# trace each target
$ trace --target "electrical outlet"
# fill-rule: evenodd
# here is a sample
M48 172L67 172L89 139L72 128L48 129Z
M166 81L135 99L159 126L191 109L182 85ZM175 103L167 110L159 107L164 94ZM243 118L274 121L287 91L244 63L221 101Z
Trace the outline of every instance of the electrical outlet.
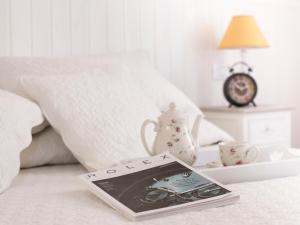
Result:
M218 64L213 64L212 71L213 79L217 81L223 81L227 79L227 78L230 74L228 66L226 66Z

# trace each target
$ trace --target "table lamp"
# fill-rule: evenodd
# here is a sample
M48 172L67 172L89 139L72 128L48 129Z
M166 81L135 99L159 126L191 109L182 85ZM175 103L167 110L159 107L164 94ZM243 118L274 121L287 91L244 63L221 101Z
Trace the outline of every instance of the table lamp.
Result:
M240 49L241 55L241 61L235 63L231 66L229 71L232 75L226 79L223 89L224 95L227 100L230 104L229 106L233 105L239 107L247 106L251 103L256 106L254 99L257 93L257 85L253 77L248 74L252 72L252 68L245 62L246 54L246 49L263 48L270 47L258 26L253 16L239 15L241 16L234 16L231 21L220 43L219 48L222 49ZM246 66L247 72L236 72L235 69L237 65L241 65L245 68Z

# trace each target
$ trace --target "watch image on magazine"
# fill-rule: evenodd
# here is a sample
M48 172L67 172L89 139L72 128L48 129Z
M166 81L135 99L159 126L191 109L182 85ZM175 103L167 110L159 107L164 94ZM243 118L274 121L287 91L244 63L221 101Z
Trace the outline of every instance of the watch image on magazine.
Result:
M166 211L171 211L193 205L202 203L205 208L209 208L209 201L213 203L211 207L225 204L230 198L225 197L233 197L232 192L220 184L200 174L171 155L167 154L163 154L157 156L141 159L128 164L122 165L105 170L87 174L82 176L90 188L90 190L114 208L126 216L132 219L158 213ZM219 199L226 200L222 203L217 201Z

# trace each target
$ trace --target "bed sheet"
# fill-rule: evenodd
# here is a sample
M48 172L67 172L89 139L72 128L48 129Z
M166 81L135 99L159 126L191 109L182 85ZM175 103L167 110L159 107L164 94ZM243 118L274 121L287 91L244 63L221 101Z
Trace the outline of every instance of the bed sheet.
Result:
M103 225L101 224L113 225L134 224L125 219L95 196L88 191L81 183L77 176L86 172L82 166L78 165L69 165L65 166L52 166L27 169L22 170L10 189L0 196L0 225L7 225ZM137 222L134 223L140 225L186 224L184 225L242 225L300 225L300 176L257 182L234 184L228 186L241 195L240 201L233 205L200 211L192 211L169 216L163 216L154 219Z

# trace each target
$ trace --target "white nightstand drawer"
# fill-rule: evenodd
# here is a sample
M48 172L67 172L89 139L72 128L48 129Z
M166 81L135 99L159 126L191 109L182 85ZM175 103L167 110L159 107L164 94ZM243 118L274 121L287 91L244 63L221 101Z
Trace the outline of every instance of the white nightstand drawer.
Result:
M290 126L289 123L289 117L282 115L283 116L279 116L268 118L257 118L249 119L248 123L249 133L249 141L253 143L261 143L276 142L284 140L289 139L290 134L289 133Z
M229 133L236 140L242 142L246 141L260 146L273 146L273 145L289 147L291 146L291 113L294 108L281 106L260 106L256 107L230 107L232 108L224 107L206 107L202 108L206 116L206 118Z

